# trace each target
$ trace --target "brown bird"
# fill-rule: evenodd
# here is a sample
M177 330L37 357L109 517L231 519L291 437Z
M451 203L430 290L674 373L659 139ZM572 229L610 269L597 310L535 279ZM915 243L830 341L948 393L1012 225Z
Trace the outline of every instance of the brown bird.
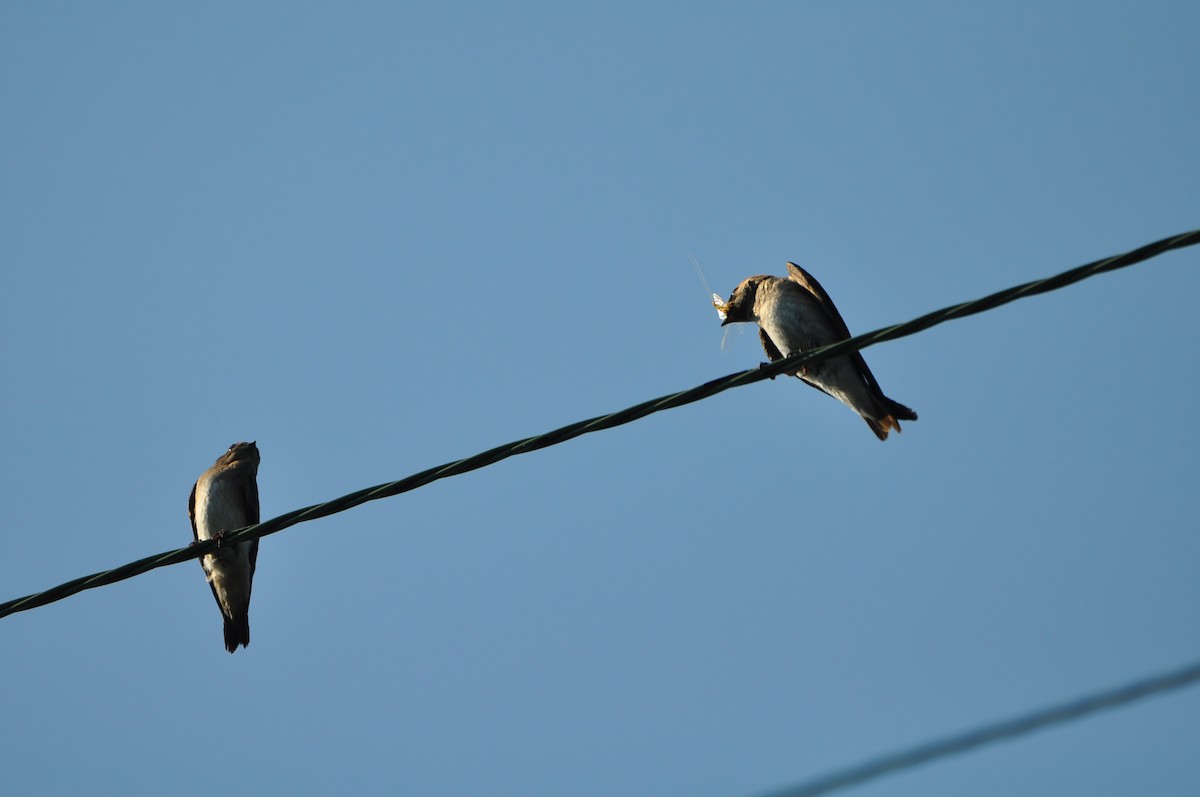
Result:
M217 551L201 556L201 564L223 617L225 647L231 654L240 645L249 645L248 611L259 543L258 539L227 545L220 543L225 533L260 522L260 508L256 477L260 456L255 442L240 442L232 445L196 482L189 498L189 514L195 541L218 539Z
M747 278L736 287L726 303L714 295L714 305L722 316L722 325L737 322L757 322L763 347L771 361L849 338L850 332L832 301L817 280L796 264L787 262L789 278L761 275ZM846 404L863 418L880 440L886 440L890 430L901 431L899 420L917 420L916 412L884 395L859 351L803 366L790 374Z

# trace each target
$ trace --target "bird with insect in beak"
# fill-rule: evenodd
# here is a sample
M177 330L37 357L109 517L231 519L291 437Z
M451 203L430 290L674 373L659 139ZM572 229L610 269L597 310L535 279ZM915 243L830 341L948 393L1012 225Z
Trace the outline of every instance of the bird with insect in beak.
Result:
M218 545L213 553L205 554L200 561L223 618L225 647L232 654L240 644L243 648L249 644L248 610L259 544L258 539L230 544L222 543L225 533L260 522L260 507L256 476L261 457L254 441L235 443L197 480L190 495L188 508L195 542L217 539Z
M769 359L773 361L849 338L849 330L832 301L817 280L796 264L787 262L789 276L785 278L763 275L748 277L736 287L727 302L714 294L712 303L718 311L722 325L739 322L757 322L760 339ZM859 350L829 359L804 365L789 373L847 405L861 416L880 440L886 440L890 430L901 431L899 420L917 420L916 412L884 395Z

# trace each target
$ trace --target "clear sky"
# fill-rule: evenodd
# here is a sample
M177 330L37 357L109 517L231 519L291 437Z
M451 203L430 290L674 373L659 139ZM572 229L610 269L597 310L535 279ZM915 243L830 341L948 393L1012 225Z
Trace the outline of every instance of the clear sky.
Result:
M1200 226L1200 10L1195 3L399 4L22 3L0 5L0 341L4 531L0 600L189 543L186 501L193 482L234 440L258 440L264 518L754 366L764 358L752 328L726 340L688 257L694 255L717 293L794 259L819 278L859 333ZM1200 539L1195 515L1198 250L1192 249L865 352L885 391L921 415L882 445L849 409L795 380L775 379L293 529L263 540L250 616L253 644L231 656L223 649L219 614L198 564L187 562L0 621L0 772L10 794L754 795L885 751L1200 659ZM860 788L862 796L1200 794L1200 689L1192 689Z

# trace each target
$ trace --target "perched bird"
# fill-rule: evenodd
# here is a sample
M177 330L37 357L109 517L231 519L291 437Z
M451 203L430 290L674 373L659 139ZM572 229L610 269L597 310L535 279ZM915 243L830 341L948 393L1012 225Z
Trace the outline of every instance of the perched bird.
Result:
M819 283L800 266L787 262L789 278L760 275L747 278L736 287L726 303L714 295L714 304L722 318L722 325L737 322L756 322L764 349L771 361L852 337L846 325L832 301ZM917 420L917 414L911 409L885 396L860 353L854 352L801 367L791 374L844 403L861 416L880 440L886 440L889 430L901 431L899 420Z
M189 513L195 542L217 538L218 546L215 552L201 556L201 564L224 619L225 648L232 654L239 645L248 646L249 639L248 611L259 543L258 539L226 545L221 542L225 533L260 522L260 508L256 477L260 456L255 442L239 442L232 445L196 482L189 498Z

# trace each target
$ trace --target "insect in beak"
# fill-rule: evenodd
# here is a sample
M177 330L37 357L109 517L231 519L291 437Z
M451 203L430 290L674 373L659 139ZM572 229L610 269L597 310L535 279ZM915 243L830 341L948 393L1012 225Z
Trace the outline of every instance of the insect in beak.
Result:
M712 295L712 305L717 310L719 318L722 322L727 321L727 304L718 294L714 293Z

